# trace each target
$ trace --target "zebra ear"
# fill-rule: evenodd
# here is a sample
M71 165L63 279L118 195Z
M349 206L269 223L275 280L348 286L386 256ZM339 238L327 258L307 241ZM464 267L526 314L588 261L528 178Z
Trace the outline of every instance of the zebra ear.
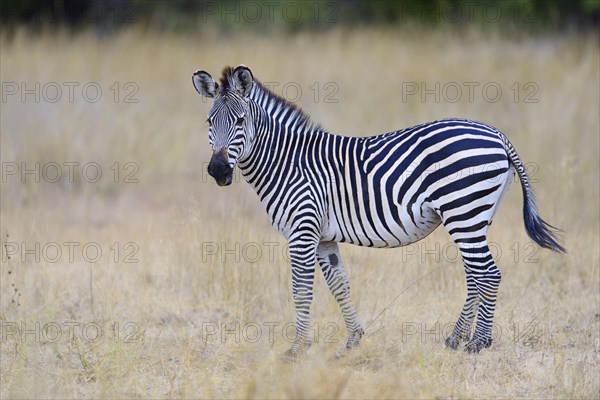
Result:
M252 89L253 85L253 77L252 73L249 68L242 64L235 69L233 73L233 77L236 91L243 97L247 97L250 93Z
M211 75L204 71L199 70L194 73L192 78L193 84L195 88L199 94L205 97L213 98L215 95L218 88L218 85L211 76Z

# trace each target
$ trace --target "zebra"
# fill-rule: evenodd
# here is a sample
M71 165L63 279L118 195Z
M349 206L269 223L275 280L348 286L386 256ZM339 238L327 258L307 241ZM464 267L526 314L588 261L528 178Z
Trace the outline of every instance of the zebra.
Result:
M296 105L274 93L254 78L249 67L241 65L236 68L225 66L218 84L206 71L197 70L191 78L198 94L214 100L207 119L212 156L207 171L219 186L231 185L235 166L256 192L274 227L288 242L292 276L292 295L296 313L295 338L286 355L296 358L309 346L310 308L313 298L313 283L317 263L341 311L347 331L346 349L358 346L364 331L350 294L350 287L338 244L342 242L380 248L404 246L423 239L442 223L461 252L467 282L467 297L459 317L444 345L454 350L464 341L464 351L478 353L492 344L492 324L501 274L492 257L486 238L489 227L501 201L517 174L522 187L524 224L528 234L539 246L563 253L567 252L558 239L559 230L540 217L525 166L505 135L491 126L468 119L444 119L376 136L356 137L334 135L315 123Z

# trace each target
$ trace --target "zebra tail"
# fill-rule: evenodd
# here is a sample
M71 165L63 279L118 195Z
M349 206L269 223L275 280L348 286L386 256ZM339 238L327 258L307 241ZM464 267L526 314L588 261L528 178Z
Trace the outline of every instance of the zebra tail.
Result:
M510 161L517 172L521 183L524 203L523 207L524 223L528 236L541 247L550 249L557 252L566 253L566 249L561 244L558 236L562 231L543 220L538 212L534 193L529 181L529 178L526 169L513 146L504 135L501 135Z

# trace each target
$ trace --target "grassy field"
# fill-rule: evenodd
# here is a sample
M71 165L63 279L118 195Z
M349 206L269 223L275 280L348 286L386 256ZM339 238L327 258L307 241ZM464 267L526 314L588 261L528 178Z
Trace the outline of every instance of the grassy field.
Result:
M600 394L599 115L599 39L571 35L511 40L472 33L388 31L366 29L270 38L251 35L161 35L133 30L100 40L90 32L75 36L60 34L32 37L21 31L1 37L1 195L0 398L494 398L598 398ZM290 345L294 316L285 243L272 228L256 196L238 176L232 187L218 188L205 172L210 155L205 117L210 107L192 88L191 75L198 68L218 76L223 65L249 65L255 77L296 103L332 132L350 135L376 134L443 117L465 117L485 121L506 133L529 167L542 216L563 230L567 256L536 248L523 230L520 184L513 185L491 228L490 240L503 276L496 313L494 345L477 356L447 350L442 342L460 312L466 291L463 268L448 235L441 229L413 246L388 251L341 246L355 302L367 332L360 348L338 359L336 352L344 345L345 333L339 311L321 276L317 276L313 308L315 343L300 364L283 363L280 356Z

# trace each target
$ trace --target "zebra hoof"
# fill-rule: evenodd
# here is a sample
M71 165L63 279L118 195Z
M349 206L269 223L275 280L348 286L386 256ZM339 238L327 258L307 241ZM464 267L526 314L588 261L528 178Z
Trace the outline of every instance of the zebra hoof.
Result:
M490 347L492 343L492 338L482 339L477 338L479 339L474 339L465 345L464 350L468 353L479 353L482 349Z
M296 343L289 349L283 354L282 359L285 362L296 362L300 360L306 353L312 345L312 340L307 340L302 343Z
M295 349L290 348L282 355L281 360L285 363L294 363L298 362L301 358L301 356L299 352L294 350Z
M351 350L347 347L343 347L345 348L336 349L334 358L338 360L342 359L346 357L350 351Z
M361 339L364 334L364 330L363 329L359 329L359 330L352 332L348 337L346 345L346 350L350 350L359 346L360 344Z
M446 347L447 347L453 350L457 350L458 346L460 342L459 338L454 335L450 335L450 336L446 338L445 343Z

